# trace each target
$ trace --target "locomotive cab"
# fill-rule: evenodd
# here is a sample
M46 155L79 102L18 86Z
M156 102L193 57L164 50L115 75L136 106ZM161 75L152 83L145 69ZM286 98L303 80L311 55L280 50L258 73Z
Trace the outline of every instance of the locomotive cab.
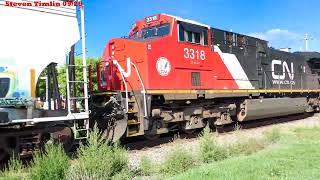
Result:
M144 82L145 89L161 90L162 89L170 90L175 89L182 89L186 90L193 89L209 89L213 84L211 79L212 71L212 67L218 67L222 64L215 65L215 62L209 59L214 59L211 49L211 45L210 30L209 26L197 22L163 14L158 14L144 19L135 23L129 33L128 38L111 39L105 49L103 57L103 65L105 73L100 75L109 77L100 77L99 90L126 90L123 86L121 74L115 68L112 64L116 63L125 74L126 78L130 84L129 90L142 90L141 83L135 81L140 79L132 70L131 63L135 64ZM126 61L130 58L130 62Z

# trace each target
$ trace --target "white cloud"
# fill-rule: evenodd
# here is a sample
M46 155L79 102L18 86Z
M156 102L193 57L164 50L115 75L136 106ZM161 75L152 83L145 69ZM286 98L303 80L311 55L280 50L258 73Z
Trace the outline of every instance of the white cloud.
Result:
M280 29L276 28L278 29L272 29L262 33L251 33L248 35L255 37L265 40L269 41L269 46L271 46L277 48L281 48L288 47L295 51L300 50L305 46L303 46L304 42L302 41L303 35L303 34L292 32L288 30L282 29Z
M280 38L283 39L291 39L295 40L301 38L299 34L292 32L288 31L290 30L274 29L270 29L272 30L269 30L264 33L251 33L250 36L252 36L266 40L270 41L272 40L276 40Z

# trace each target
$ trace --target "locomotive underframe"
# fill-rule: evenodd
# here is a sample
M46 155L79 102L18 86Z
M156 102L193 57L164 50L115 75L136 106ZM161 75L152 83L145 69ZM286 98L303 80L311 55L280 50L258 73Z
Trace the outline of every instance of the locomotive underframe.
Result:
M248 92L230 93L226 92L213 94L203 91L198 91L198 93L177 93L167 93L161 94L160 91L154 91L154 94L150 94L151 90L146 94L148 114L145 116L144 112L143 95L140 91L132 91L129 95L129 111L122 117L127 119L127 124L124 137L130 137L144 135L148 138L153 138L160 134L178 130L187 133L191 133L208 125L218 127L238 121L243 121L267 118L301 113L319 111L319 92L269 92L265 93L253 92ZM125 92L118 92L117 95L103 95L106 100L111 96L115 96L119 101L124 109L125 105ZM99 95L100 100L104 98Z

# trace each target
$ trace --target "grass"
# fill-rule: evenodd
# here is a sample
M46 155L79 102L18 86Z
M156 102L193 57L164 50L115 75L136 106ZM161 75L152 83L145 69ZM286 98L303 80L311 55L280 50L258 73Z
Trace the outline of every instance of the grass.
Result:
M96 128L91 132L88 140L88 144L80 146L77 156L78 159L71 161L64 151L62 145L54 143L46 145L44 153L36 153L33 158L32 162L28 168L24 168L19 160L15 158L11 159L6 170L0 173L0 179L13 180L23 179L40 180L44 179L48 180L79 179L131 179L133 174L128 168L128 152L117 144L110 145L105 142Z
M15 158L11 159L6 170L0 173L0 179L7 179L11 180L20 179L86 179L131 179L135 176L142 176L145 178L157 178L162 179L166 178L179 179L316 179L320 174L319 168L320 162L320 127L307 128L303 127L299 127L286 133L277 128L264 132L262 137L246 138L242 136L241 128L236 128L237 142L227 145L219 144L214 135L210 134L210 130L206 127L200 137L199 151L191 151L186 148L177 140L177 144L167 155L166 159L158 164L156 164L146 157L141 157L139 170L130 170L128 166L128 151L117 144L110 145L105 142L96 127L90 134L87 145L81 145L77 154L77 159L71 162L64 152L61 144L47 144L44 153L35 155L30 167L24 168L19 160Z
M204 164L200 166L173 177L173 179L318 179L320 173L319 169L320 161L320 150L319 152L320 144L320 130L319 126L314 128L299 128L293 131L294 135L278 144L277 146L269 146L262 150L261 151L259 143L251 143L250 147L254 144L258 144L260 151L247 156L245 152L243 155L231 157L224 160L208 164ZM279 130L272 130L265 135L265 144L277 141L284 136L277 132ZM241 148L237 151L242 152Z
M228 152L229 157L233 157L243 155L249 155L253 153L257 152L265 148L268 143L268 142L261 138L249 138L247 139L243 139L239 140L235 143L227 146L225 147Z
M281 137L281 132L279 128L273 128L272 130L264 132L264 135L267 141L271 143L274 143L278 141Z
M140 159L140 162L138 171L139 171L138 173L143 176L149 176L156 172L155 168L154 170L154 165L152 161L148 158L146 156L142 156Z
M121 147L117 144L113 145L109 145L105 142L96 128L90 134L87 145L81 145L78 151L78 158L71 168L68 174L68 179L119 179L121 176L121 179L130 179L130 174L128 168L128 155L126 150Z
M178 143L173 149L167 156L164 161L159 164L155 164L148 158L143 156L140 161L140 166L138 172L135 174L138 176L152 176L156 175L160 177L169 177L173 175L189 171L191 169L195 166L205 164L224 161L226 159L253 154L264 149L269 145L275 143L280 140L281 135L278 129L265 132L264 137L256 138L243 138L241 132L241 128L235 129L236 133L238 137L238 141L235 143L227 145L219 144L216 139L214 135L210 133L210 128L205 128L201 134L200 137L199 151L190 152L180 144L179 139L174 140Z
M175 174L184 172L196 164L197 161L196 160L192 153L190 153L184 148L179 144L173 148L172 151L170 151L166 158L164 162L161 163L159 168L158 171L161 174Z
M12 157L9 161L7 166L4 171L0 173L0 179L17 180L23 179L24 177L23 171L23 167L22 162L18 159L20 158Z
M29 175L31 180L40 180L44 179L49 180L64 179L70 165L68 156L66 155L62 146L63 145L57 144L47 144L44 153L36 153L33 158Z
M210 134L210 130L207 126L203 131L200 137L200 158L204 163L208 163L213 161L217 161L223 159L227 157L227 150L219 145L218 144L216 140L212 134Z

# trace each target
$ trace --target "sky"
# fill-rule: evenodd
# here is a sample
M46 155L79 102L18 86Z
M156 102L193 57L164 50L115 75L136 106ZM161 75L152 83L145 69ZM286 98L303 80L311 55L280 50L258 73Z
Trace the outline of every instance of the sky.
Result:
M276 48L283 48L290 47L294 51L305 50L304 34L307 33L314 39L309 42L309 51L320 51L320 0L215 0L83 0L85 7L85 22L87 37L87 57L100 57L107 42L112 38L122 37L127 35L135 21L154 14L163 13L182 17L182 18L194 20L207 24L213 27L228 30L253 36L269 41L269 46Z

